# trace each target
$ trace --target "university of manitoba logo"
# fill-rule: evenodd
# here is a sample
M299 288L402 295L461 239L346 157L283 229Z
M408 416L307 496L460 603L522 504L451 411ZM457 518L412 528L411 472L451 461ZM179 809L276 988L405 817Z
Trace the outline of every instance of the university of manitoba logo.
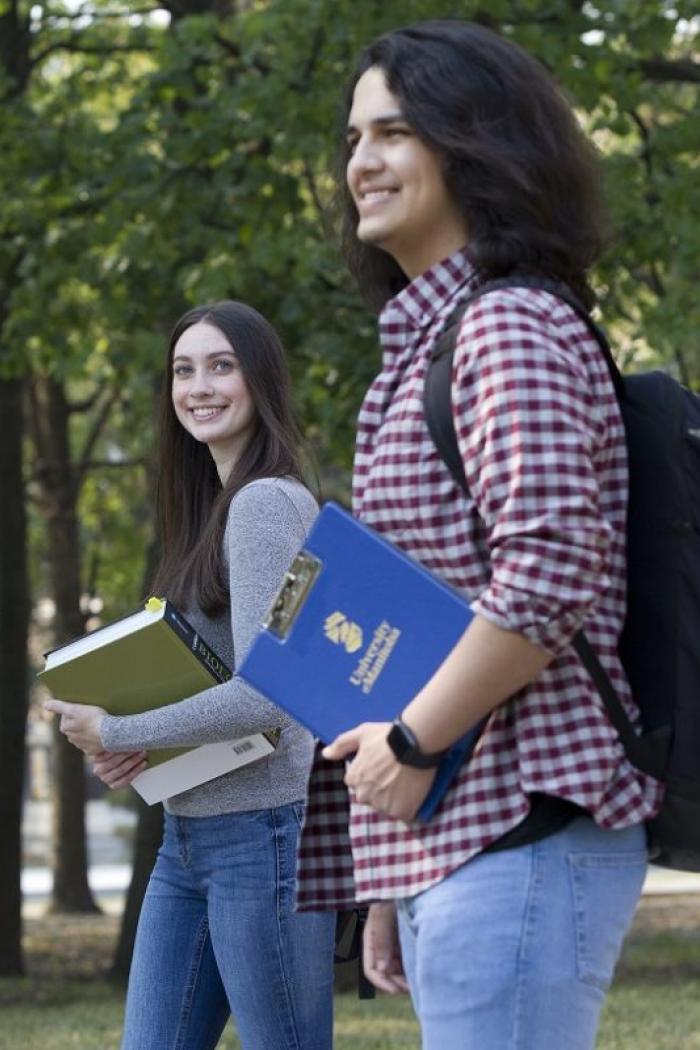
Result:
M328 616L324 623L324 633L329 640L344 647L348 653L355 653L363 644L363 635L361 627L347 618L343 613L336 611Z

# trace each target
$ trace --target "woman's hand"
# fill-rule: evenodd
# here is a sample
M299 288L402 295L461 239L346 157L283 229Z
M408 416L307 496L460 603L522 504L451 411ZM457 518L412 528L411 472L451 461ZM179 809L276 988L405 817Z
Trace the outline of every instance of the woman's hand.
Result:
M375 987L390 994L395 994L408 991L408 986L403 970L398 933L398 928L395 904L391 901L371 904L363 932L363 968L366 976Z
M100 707L66 702L60 700L52 699L44 703L44 709L52 712L60 716L59 728L73 745L89 755L94 755L103 750L100 732L103 719L106 715L106 711Z
M399 763L387 743L386 739L392 723L377 723L364 723L340 735L322 751L323 757L332 760L338 760L354 755L346 770L345 782L353 791L357 801L368 805L379 812L396 819L411 821L427 795L435 776L436 769L420 770Z
M92 769L96 776L112 789L116 789L130 784L147 766L147 752L143 751L129 752L117 752L101 751L93 756Z

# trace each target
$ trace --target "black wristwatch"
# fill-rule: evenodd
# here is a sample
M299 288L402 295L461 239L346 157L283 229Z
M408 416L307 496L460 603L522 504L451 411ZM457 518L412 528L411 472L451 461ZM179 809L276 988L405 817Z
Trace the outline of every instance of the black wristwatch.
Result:
M420 769L427 769L436 767L446 752L442 751L428 754L421 752L418 742L414 734L403 722L399 716L393 723L387 737L387 742L399 763Z

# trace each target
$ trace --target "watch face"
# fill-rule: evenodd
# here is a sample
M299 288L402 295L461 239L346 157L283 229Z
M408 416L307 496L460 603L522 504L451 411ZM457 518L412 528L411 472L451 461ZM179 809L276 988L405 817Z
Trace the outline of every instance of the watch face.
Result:
M420 769L432 768L438 765L442 757L443 752L428 755L421 752L414 734L405 724L398 720L393 723L387 737L387 741L397 760L402 764L411 766Z
M387 738L388 743L398 761L402 762L407 755L412 751L415 745L415 741L412 741L406 727L403 724L394 722Z

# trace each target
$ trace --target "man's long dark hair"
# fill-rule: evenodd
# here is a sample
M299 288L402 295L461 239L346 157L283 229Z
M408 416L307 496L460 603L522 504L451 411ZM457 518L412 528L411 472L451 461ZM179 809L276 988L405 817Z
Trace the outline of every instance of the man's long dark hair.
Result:
M390 91L399 99L404 117L422 141L442 159L445 182L465 220L468 233L468 253L482 281L514 272L537 273L565 281L588 307L595 301L586 274L603 247L605 231L598 165L594 149L581 130L571 108L544 67L517 46L480 25L446 20L420 23L381 35L363 51L346 96L346 117L350 111L356 82L370 67L382 68ZM348 262L367 301L377 309L409 281L391 255L374 246L361 243L356 236L358 214L343 177L343 245Z
M194 599L207 615L216 615L228 605L229 593L222 546L230 500L241 487L258 478L291 476L301 480L300 440L291 405L290 382L282 345L274 329L255 309L240 302L228 300L191 309L178 320L170 337L160 402L158 483L156 496L157 522L162 558L151 589L154 594L163 594L182 607ZM171 395L173 351L185 330L198 323L210 324L224 336L235 353L255 409L255 431L222 487L213 459L206 444L197 441L182 427L175 414Z

